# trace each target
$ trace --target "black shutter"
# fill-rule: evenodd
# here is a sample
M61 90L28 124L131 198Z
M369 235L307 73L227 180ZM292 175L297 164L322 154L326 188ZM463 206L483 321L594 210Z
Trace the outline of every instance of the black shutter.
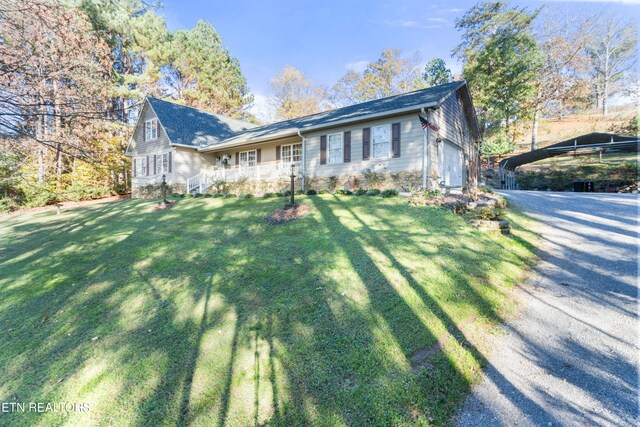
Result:
M261 162L261 149L257 149L256 152L256 164L260 164Z
M323 134L320 138L320 163L321 165L325 165L327 161L326 157L327 145L327 136Z
M149 156L146 156L146 174L147 176L150 175L150 163Z
M159 132L159 127L160 129L159 122L157 119L154 121L155 123L156 138L158 138L160 137Z
M235 166L238 167L239 167L239 152L236 152L235 155Z
M136 158L132 158L133 164L133 176L135 177L137 176L136 163L137 163Z
M171 173L172 171L172 154L170 151L168 154L168 173Z
M400 157L401 153L400 130L401 123L393 123L392 126L392 156L396 158Z
M363 131L362 138L363 156L363 160L369 160L370 158L370 128L364 128Z
M143 127L142 134L143 134L142 137L143 142L146 142L146 126L147 122L145 121L143 121L143 124L142 129Z
M343 139L343 158L345 163L347 163L351 161L351 131L346 131L348 132L344 132Z
M153 158L153 175L155 175L157 171L157 155L154 155Z

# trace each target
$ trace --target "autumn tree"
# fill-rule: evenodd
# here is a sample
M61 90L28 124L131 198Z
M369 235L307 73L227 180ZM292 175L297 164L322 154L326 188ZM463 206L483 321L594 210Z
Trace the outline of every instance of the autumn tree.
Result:
M622 86L618 84L625 82L626 74L637 64L638 50L638 33L636 23L632 20L625 20L621 18L609 15L598 17L594 30L591 33L587 45L587 53L591 60L592 74L598 107L604 116L608 113L609 103L609 97L620 90Z
M541 66L541 59L532 31L532 23L539 11L530 12L523 8L509 6L504 2L483 2L474 6L456 21L456 28L462 32L462 42L454 49L454 53L463 63L463 75L468 82L474 95L474 102L477 108L486 108L486 123L492 130L503 126L511 137L515 136L516 122L529 117L535 94L534 85L535 77Z
M541 15L541 21L537 27L536 36L542 61L542 66L536 74L534 81L534 94L532 108L532 127L531 150L537 149L538 129L541 115L546 112L558 111L561 115L565 108L576 108L583 107L589 102L588 61L585 51L588 31L592 23L591 19L579 21L573 16L569 19L562 19L555 10Z
M76 157L91 161L96 155L84 142L88 135L86 126L89 121L102 118L102 102L108 90L105 77L108 72L108 49L90 30L90 26L84 16L75 9L65 7L58 3L45 0L36 0L26 3L16 0L0 0L0 81L0 133L26 138L33 143L37 162L37 182L43 184L52 168L55 175L55 188L60 189L65 158Z
M402 57L400 49L385 49L378 60L369 64L365 70L361 73L350 70L336 83L333 89L332 99L336 105L342 106L390 96L408 92L416 89L416 82L420 79L417 65L419 58L416 54L409 57Z
M427 87L430 87L444 84L449 83L453 81L453 77L450 69L446 65L445 61L440 58L434 58L427 63L423 74L422 79Z
M327 95L326 91L322 86L313 84L302 72L291 66L286 65L283 70L273 77L270 82L270 86L273 93L272 102L275 108L277 118L281 120L286 120L320 112L327 108L326 103Z

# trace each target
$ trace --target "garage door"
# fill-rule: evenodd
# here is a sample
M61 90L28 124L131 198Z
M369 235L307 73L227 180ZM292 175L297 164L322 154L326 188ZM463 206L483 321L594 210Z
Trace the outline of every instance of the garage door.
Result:
M461 150L456 146L450 143L444 142L443 147L442 179L446 186L462 186L462 168L463 158Z

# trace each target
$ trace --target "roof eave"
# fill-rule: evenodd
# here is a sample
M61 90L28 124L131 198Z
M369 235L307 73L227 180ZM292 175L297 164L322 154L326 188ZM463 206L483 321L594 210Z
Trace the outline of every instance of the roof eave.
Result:
M297 128L292 128L291 132L284 132L279 134L266 136L262 138L258 138L228 143L222 143L197 149L199 151L204 152L217 151L226 148L231 148L247 144L265 142L280 139L285 137L296 136L300 131L305 133L318 130L340 126L347 124L353 123L353 124L367 121L375 119L409 113L416 111L420 111L421 108L429 108L439 105L439 100L403 108L379 112L356 118L341 120L329 123L325 123L313 126Z

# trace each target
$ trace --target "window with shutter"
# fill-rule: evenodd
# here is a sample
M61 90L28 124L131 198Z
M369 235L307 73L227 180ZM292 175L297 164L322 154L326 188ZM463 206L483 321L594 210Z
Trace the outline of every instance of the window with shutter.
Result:
M339 163L343 162L343 133L335 133L327 136L328 144L327 142L328 160L328 164Z
M379 159L386 158L390 157L391 141L391 129L390 125L384 125L380 126L376 126L371 128L372 134L372 157L375 159Z

